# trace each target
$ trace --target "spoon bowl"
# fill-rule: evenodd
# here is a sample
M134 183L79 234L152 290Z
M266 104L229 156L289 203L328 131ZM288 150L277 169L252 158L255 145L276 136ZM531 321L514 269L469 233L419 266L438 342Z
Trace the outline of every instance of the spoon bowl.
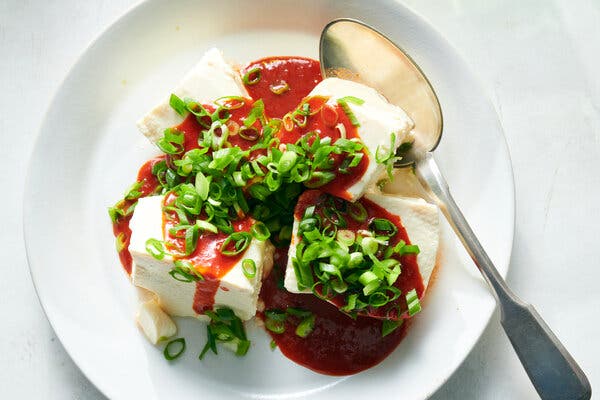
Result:
M323 77L336 77L366 84L384 95L389 102L402 108L415 123L415 140L411 148L403 154L397 166L405 166L413 164L423 154L436 148L441 138L443 127L443 120L441 107L432 85L411 57L378 31L359 21L350 19L339 19L331 22L324 28L320 41L320 58Z

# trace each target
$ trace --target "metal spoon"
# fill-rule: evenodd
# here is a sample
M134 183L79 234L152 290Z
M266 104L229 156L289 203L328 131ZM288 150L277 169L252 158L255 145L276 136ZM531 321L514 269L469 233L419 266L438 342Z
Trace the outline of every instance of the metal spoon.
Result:
M331 22L323 29L320 42L320 58L323 75L327 77L333 76L359 81L378 90L392 103L402 107L415 122L415 143L398 166L414 165L416 175L427 192L437 203L492 290L501 311L501 323L536 390L542 399L557 399L582 400L591 398L591 387L584 373L532 306L524 302L513 293L500 275L480 243L451 195L448 185L435 162L432 151L436 148L441 138L443 123L441 108L434 90L422 71L410 57L386 37L364 23L349 19L339 19Z

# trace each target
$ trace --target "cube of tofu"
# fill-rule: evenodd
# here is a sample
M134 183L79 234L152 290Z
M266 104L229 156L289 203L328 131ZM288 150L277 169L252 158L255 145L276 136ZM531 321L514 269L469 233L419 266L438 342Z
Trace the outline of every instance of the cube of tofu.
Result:
M411 242L419 246L420 251L417 257L417 263L423 282L424 288L426 289L432 272L435 266L439 241L439 218L438 207L419 198L413 198L377 193L369 193L364 196L390 213L399 216ZM298 290L298 283L291 260L296 251L299 240L297 232L300 220L295 217L293 228L293 232L285 274L284 285L289 292L298 293L310 293L310 290Z
M165 129L178 125L185 119L169 105L170 94L173 93L182 99L190 98L202 103L212 102L217 99L224 96L235 96L250 97L236 71L226 62L218 49L212 48L206 52L199 62L193 67L168 96L159 104L137 122L138 130L154 143L161 138Z
M130 222L132 233L129 247L134 263L132 274L132 280L135 285L146 289L156 294L161 308L172 316L195 317L205 320L209 320L207 316L199 314L194 310L194 300L197 293L197 284L193 282L180 282L168 274L173 266L173 258L167 255L161 260L157 260L146 252L146 241L151 238L162 240L163 236L162 196L153 196L140 199ZM272 263L273 246L267 241L260 241L253 239L238 263L221 278L214 297L214 307L222 306L231 308L241 320L248 320L255 315L263 268L272 268L265 263ZM255 262L257 270L254 278L250 279L243 274L242 261L247 258L251 259Z
M156 299L153 298L140 304L137 316L137 321L138 325L148 339L152 344L156 344L161 340L171 337L177 332L176 326L172 319L161 309Z
M395 151L402 143L413 141L412 130L414 123L401 108L390 103L380 94L375 90L365 85L351 81L337 78L327 78L318 84L308 96L325 96L336 101L342 97L352 96L365 101L360 105L350 102L346 102L361 126L357 127L358 134L368 150L367 155L369 159L368 167L361 179L347 189L349 196L348 200L354 201L360 198L370 186L374 185L384 171L385 166L376 162L375 156L378 146L384 154L391 150ZM395 143L391 143L391 133L395 133Z

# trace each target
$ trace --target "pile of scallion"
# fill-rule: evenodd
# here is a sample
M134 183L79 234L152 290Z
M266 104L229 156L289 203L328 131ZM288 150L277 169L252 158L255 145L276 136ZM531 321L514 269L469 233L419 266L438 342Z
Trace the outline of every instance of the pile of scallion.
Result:
M310 289L313 294L325 300L342 298L344 302L340 309L348 314L367 313L371 310L386 306L396 307L395 316L400 316L403 310L399 309L401 302L396 301L401 295L405 296L409 317L420 311L420 305L415 289L404 294L394 285L400 276L402 267L400 257L407 254L418 254L418 246L406 244L403 240L397 240L398 227L391 221L384 218L370 218L361 200L352 203L327 195L322 195L317 204L306 207L298 226L299 241L295 253L290 255L297 280L299 290Z

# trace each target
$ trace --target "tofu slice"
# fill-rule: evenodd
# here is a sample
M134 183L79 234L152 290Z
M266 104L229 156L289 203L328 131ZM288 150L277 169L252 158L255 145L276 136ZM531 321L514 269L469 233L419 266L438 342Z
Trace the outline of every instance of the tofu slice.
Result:
M391 213L400 216L403 225L406 230L411 243L419 246L420 252L417 256L417 261L420 273L422 277L425 291L433 270L435 266L439 241L439 216L438 207L419 198L413 198L377 193L368 193L364 197ZM284 281L285 288L291 293L310 293L310 290L298 290L297 280L291 260L293 254L295 254L299 239L297 235L299 222L295 217L293 231Z
M171 316L194 317L208 321L208 317L196 313L193 308L196 286L194 282L181 282L170 276L169 272L173 266L173 259L169 256L165 256L162 260L158 260L148 254L145 248L146 241L150 238L163 239L162 210L162 196L151 196L139 200L130 223L132 234L129 248L134 262L132 273L132 280L135 285L146 289L156 294L161 308ZM243 320L248 320L255 315L263 268L272 268L272 264L274 247L267 241L260 241L253 239L241 260L222 278L214 298L214 307L225 306L230 308ZM242 261L245 257L255 261L257 269L254 279L249 279L243 274Z
M138 325L148 339L152 344L156 344L162 340L173 336L176 334L177 330L176 326L172 319L161 309L156 299L153 298L140 304L137 316L137 321Z
M169 105L170 94L173 93L182 99L187 97L203 103L212 102L218 98L225 96L235 96L250 97L241 80L239 74L224 60L220 50L211 47L200 60L186 75L168 96L159 104L137 122L138 130L154 143L161 138L165 129L178 125L185 119Z
M327 78L318 84L308 96L326 96L336 100L350 95L365 101L361 106L348 101L350 108L360 124L357 128L358 134L368 150L369 165L362 179L346 190L350 196L348 200L355 201L361 197L369 187L374 185L386 168L382 165L377 163L375 157L377 148L381 145L381 151L390 151L392 132L396 135L393 147L393 152L403 143L413 141L412 130L414 123L401 108L390 103L380 94L375 90L365 85L352 81L335 78Z
M420 273L422 277L425 290L427 288L431 275L436 263L437 253L439 242L439 210L437 206L429 203L420 198L401 197L392 195L377 193L365 195L365 198L375 203L381 207L394 214L400 216L402 223L406 230L411 243L418 245L420 251L417 257L417 261Z

